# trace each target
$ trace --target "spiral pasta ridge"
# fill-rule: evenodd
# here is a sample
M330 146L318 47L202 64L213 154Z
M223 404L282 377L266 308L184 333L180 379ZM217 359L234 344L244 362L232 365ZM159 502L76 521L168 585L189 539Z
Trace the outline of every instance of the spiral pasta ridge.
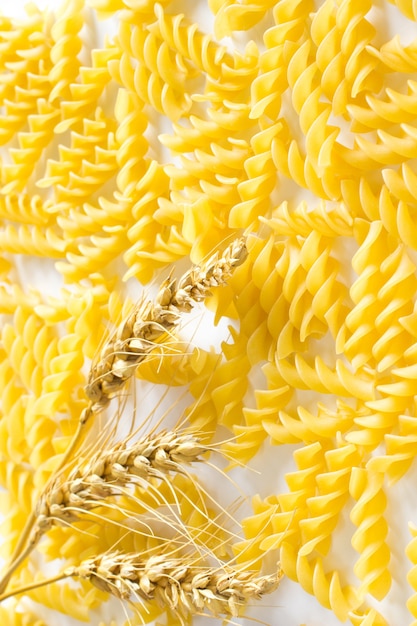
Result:
M386 434L384 438L385 448L385 454L376 455L368 461L367 466L371 471L385 473L389 478L391 482L395 482L404 476L409 469L415 456L416 435L414 425L414 418L406 415L400 415L398 420L399 424L399 434Z
M263 19L267 13L275 4L273 0L265 0L254 2L247 0L241 3L230 0L222 4L218 3L216 6L214 2L210 3L215 10L215 17L214 28L216 36L219 38L230 35L235 31L241 31L250 29Z
M362 603L352 587L348 585L342 586L339 572L335 571L327 572L320 557L316 558L311 561L305 556L294 556L294 551L291 545L287 543L283 543L281 552L282 566L287 568L287 559L296 559L295 568L295 573L296 579L307 592L314 594L321 604L325 607L332 610L340 621L346 621L350 611L354 610Z
M52 90L49 96L49 100L52 104L56 99L61 98L66 99L69 95L69 85L76 80L80 65L78 55L82 48L82 41L79 35L83 22L82 12L84 7L84 0L73 0L73 1L58 8L58 10L55 15L55 22L51 29L51 35L53 42L50 54L51 60L53 64L49 76L50 81L53 86Z
M363 589L378 599L386 596L391 584L391 577L388 567L390 556L390 552L386 542L388 527L384 517L384 513L386 505L386 499L383 489L383 474L377 474L361 468L354 468L351 475L350 492L356 502L351 511L350 518L358 528L352 536L352 546L359 552L360 556L354 567L354 572L362 582Z
M91 67L85 66L81 66L79 72L80 82L74 83L70 83L69 87L71 99L60 100L59 106L63 119L55 128L55 133L62 133L71 128L77 131L83 123L84 118L87 118L97 107L97 102L111 79L111 75L109 69L109 63L113 60L117 60L120 55L120 51L116 47L104 49L92 49L91 56L92 63Z
M326 2L322 5L312 21L312 34L313 40L317 47L316 57L318 69L322 72L321 85L325 94L332 102L332 109L335 114L345 113L348 101L356 100L364 91L378 90L380 82L379 75L375 70L377 66L377 60L367 49L367 45L371 42L375 34L375 29L365 18L373 3L369 2L341 2L335 11L331 11L333 3Z
M407 579L409 583L414 591L416 590L416 572L417 560L416 558L417 530L414 524L410 523L409 526L410 533L412 536L412 540L408 544L406 548L406 554L409 560L413 565L409 572L408 571ZM417 617L417 606L416 592L407 600L407 607L412 616L415 618Z

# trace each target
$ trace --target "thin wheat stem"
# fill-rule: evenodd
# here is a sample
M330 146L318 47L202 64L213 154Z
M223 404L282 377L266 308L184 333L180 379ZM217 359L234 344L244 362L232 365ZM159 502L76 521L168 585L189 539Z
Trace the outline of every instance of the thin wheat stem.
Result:
M83 410L77 425L77 429L72 438L70 442L68 447L63 455L57 468L54 473L57 473L63 469L67 464L71 458L78 446L84 433L84 428L90 416L92 411L91 404Z
M18 588L13 589L6 593L0 595L0 603L9 598L19 595L25 594L31 591L44 586L57 582L73 576L73 567L60 573L53 577L37 581L23 586Z
M1 578L0 583L0 594L6 589L12 575L29 555L39 540L36 533L30 538L31 533L38 517L36 510L33 510L27 519L26 522L5 572ZM77 429L64 455L55 471L55 475L64 468L78 444L84 431L84 426L87 421L91 408L87 407L82 413ZM35 541L34 537L37 537Z
M11 557L5 572L0 581L0 594L6 589L12 575L26 558L35 545L31 542L26 546L29 537L37 518L37 513L33 510L27 519L26 523Z

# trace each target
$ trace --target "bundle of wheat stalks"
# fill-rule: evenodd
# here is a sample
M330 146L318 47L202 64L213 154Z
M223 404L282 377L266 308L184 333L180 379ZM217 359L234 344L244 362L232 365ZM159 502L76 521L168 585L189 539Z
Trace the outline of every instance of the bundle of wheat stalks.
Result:
M189 473L189 465L206 461L207 454L215 447L204 443L196 433L179 422L174 430L158 429L139 435L136 430L120 441L111 428L95 442L95 450L87 440L88 428L113 398L118 398L142 362L150 357L156 345L163 355L164 342L181 322L181 316L209 295L211 289L225 284L235 268L244 262L246 255L245 238L233 242L222 254L216 253L204 265L194 267L178 280L169 277L161 286L154 301L144 300L124 319L93 361L85 390L89 401L80 416L78 428L58 467L39 495L0 583L0 601L23 594L70 577L87 580L96 587L133 605L154 602L174 614L181 624L195 615L207 612L214 615L238 616L249 599L257 599L276 588L280 578L279 568L271 574L263 576L220 555L230 555L227 544L232 533L223 528L222 511L212 512L213 501ZM61 568L56 575L19 585L18 570L47 532L60 525L72 526L74 530L89 518L104 519L106 524L115 524L126 529L126 533L143 535L150 539L149 547L139 553L116 548ZM190 504L207 521L207 529L183 520L180 503L181 498ZM196 490L194 497L187 496L187 482ZM186 479L185 488L175 480L179 475Z

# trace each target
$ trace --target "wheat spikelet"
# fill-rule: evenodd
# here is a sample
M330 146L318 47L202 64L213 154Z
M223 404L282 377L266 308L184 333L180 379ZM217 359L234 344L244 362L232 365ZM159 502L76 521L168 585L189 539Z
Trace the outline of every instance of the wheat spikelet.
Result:
M282 575L280 571L271 575L260 576L250 571L234 570L230 567L214 568L197 566L184 559L172 558L168 555L155 555L143 560L138 555L115 552L110 552L84 561L80 566L67 569L67 575L78 576L89 581L100 589L110 593L119 598L133 601L141 599L146 601L155 600L160 606L169 608L183 617L207 611L215 616L222 615L238 616L240 610L252 599L258 599L277 588Z
M225 284L235 268L245 260L247 253L244 237L234 241L222 254L216 253L200 266L195 266L188 271L178 280L169 278L163 282L154 301L144 301L134 309L118 328L116 333L105 345L98 357L98 361L91 369L86 390L91 406L88 410L88 414L99 411L108 404L111 398L115 396L134 373L137 367L155 347L155 343L178 325L181 313L190 311L196 303L202 301L210 295L210 289Z

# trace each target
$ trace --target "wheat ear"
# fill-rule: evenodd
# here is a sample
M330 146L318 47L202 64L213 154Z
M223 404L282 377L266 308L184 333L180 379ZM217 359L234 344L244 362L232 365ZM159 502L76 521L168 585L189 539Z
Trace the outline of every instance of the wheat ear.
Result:
M180 616L186 617L207 612L215 616L228 615L237 617L250 600L259 599L277 589L282 576L280 568L275 574L261 576L254 572L234 569L230 567L217 568L193 565L185 559L171 558L166 555L156 555L143 559L135 553L109 552L84 561L78 566L66 568L63 572L49 579L45 579L11 591L0 596L0 602L8 598L69 577L78 577L89 581L96 587L117 597L134 603L142 600L149 601L155 600L161 607L170 609Z
M221 255L217 252L201 265L194 266L183 275L179 280L168 278L161 285L154 301L144 300L132 310L100 352L90 370L85 390L89 403L82 413L75 433L68 448L64 454L58 470L64 467L78 445L84 431L84 427L92 415L99 412L108 405L111 399L120 393L127 382L134 374L137 368L150 354L154 350L156 343L178 326L181 313L188 312L199 302L211 295L211 289L218 286L225 285L236 267L242 264L247 256L246 239L242 237L233 241Z
M237 617L250 600L258 600L277 589L282 576L280 568L275 574L261 576L251 571L235 570L230 567L214 568L190 564L184 559L171 558L166 555L155 555L145 559L134 553L110 552L84 561L78 566L66 568L63 572L51 578L38 581L14 590L0 596L0 601L70 577L78 577L89 581L98 588L117 597L134 603L141 600L150 601L154 600L163 608L168 608L185 617L208 612L215 616L228 615Z
M259 599L264 595L277 589L281 576L280 571L271 575L261 576L252 572L228 568L199 567L188 563L183 559L173 559L166 555L154 555L143 561L137 554L111 552L85 561L80 566L73 569L73 575L86 579L99 588L122 599L127 599L133 602L139 599L148 600L156 600L160 606L169 608L180 615L186 616L201 613L206 610L215 615L227 615L238 616L240 608L244 607L250 599Z
M124 487L136 478L150 479L151 477L162 478L171 471L184 472L183 465L199 461L202 454L208 450L207 446L202 445L197 437L191 434L165 431L158 434L148 435L129 445L122 442L109 449L97 454L84 465L74 467L67 476L59 477L45 491L37 506L37 526L44 531L56 520L74 521L78 518L77 511L82 510L86 511L102 503L104 499L118 493L117 488Z
M178 325L181 313L190 311L196 303L208 297L212 288L226 284L234 269L246 260L247 252L244 237L234 241L221 255L217 252L206 262L200 266L195 266L185 273L179 280L168 278L162 283L154 302L148 300L143 302L135 308L119 327L115 335L107 342L99 355L97 363L92 367L86 389L89 398L92 404L92 412L99 411L109 403L111 398L118 394L134 373L138 365L146 358L163 336L170 333Z

